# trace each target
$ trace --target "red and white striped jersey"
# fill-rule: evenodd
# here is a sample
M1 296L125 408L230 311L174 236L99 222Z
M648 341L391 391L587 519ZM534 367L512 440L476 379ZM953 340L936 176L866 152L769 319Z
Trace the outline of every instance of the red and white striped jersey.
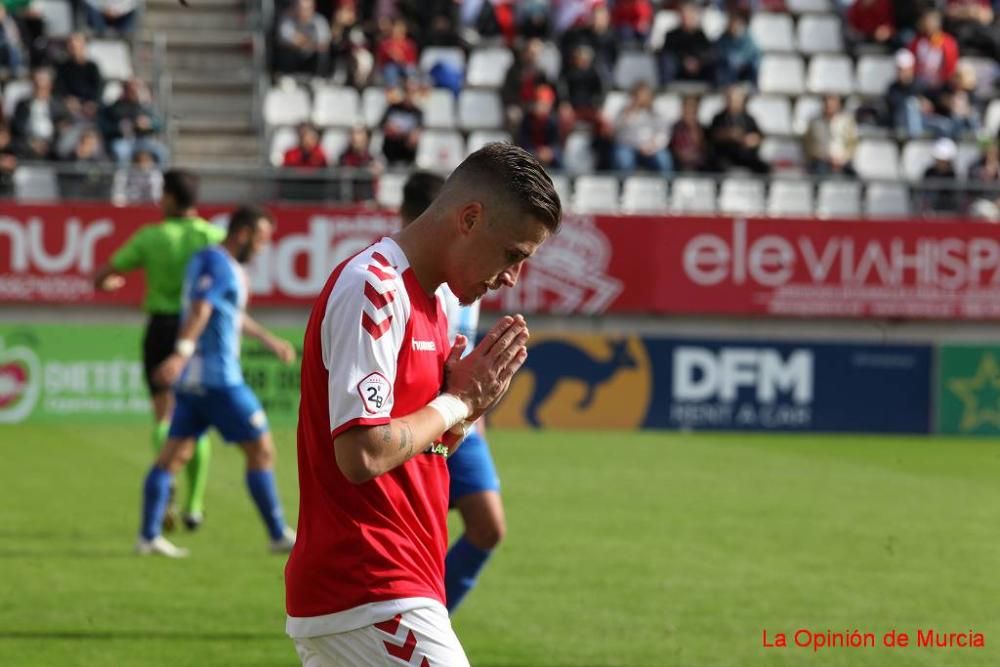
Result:
M410 610L444 603L444 559L447 547L448 473L445 457L429 453L418 454L403 465L361 485L348 482L336 464L333 441L341 433L356 425L379 425L421 409L439 393L449 348L447 319L437 296L424 293L399 246L387 237L334 269L314 307L304 336L298 439L300 502L297 542L286 567L287 631L295 638L350 631Z

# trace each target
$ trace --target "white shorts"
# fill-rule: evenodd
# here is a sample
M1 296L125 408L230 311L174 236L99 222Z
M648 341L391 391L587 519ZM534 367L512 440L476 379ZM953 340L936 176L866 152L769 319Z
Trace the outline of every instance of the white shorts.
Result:
M453 629L446 611L443 607L426 607L406 612L386 621L347 632L293 639L303 667L397 667L404 664L413 667L469 667L469 662Z

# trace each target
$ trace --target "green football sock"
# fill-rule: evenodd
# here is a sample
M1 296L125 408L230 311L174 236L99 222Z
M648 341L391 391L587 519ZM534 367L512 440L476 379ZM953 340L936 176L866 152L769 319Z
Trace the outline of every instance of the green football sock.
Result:
M208 476L209 465L211 457L211 442L207 434L201 437L197 442L194 454L186 467L188 482L188 494L184 511L188 514L202 514L204 510L204 502Z
M152 443L154 450L154 454L159 455L168 437L170 423L168 419L167 421L161 421L156 423L152 434Z

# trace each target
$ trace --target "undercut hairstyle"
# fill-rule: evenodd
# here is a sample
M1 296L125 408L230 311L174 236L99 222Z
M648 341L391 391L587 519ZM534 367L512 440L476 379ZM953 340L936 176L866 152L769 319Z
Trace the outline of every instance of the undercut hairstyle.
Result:
M442 195L461 197L473 192L482 197L486 206L518 218L529 216L538 220L553 234L557 232L561 221L562 211L560 199L549 176L539 161L531 154L522 148L506 142L492 142L471 154L458 166L445 183Z
M445 182L444 178L436 174L424 171L419 171L412 174L407 180L403 188L403 199L400 208L400 213L403 225L407 225L422 214L438 196Z
M236 209L230 216L227 233L228 236L233 236L241 230L245 228L255 232L260 220L265 219L275 226L275 220L271 214L263 208L253 205L243 205Z
M197 204L199 192L199 181L197 176L190 172L183 170L173 169L166 172L163 177L163 193L171 196L180 210L189 209Z

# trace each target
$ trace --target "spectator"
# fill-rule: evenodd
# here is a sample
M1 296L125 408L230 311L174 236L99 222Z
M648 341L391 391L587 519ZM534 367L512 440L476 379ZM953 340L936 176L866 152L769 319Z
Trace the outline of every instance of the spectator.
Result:
M541 69L540 59L545 45L540 39L528 39L506 73L500 96L504 106L509 131L513 134L520 126L525 110L533 101L537 88L542 85L553 85L546 73Z
M895 54L896 79L889 87L886 94L891 123L896 132L905 137L916 137L922 135L929 126L930 118L933 113L933 105L929 98L928 85L915 77L915 59L911 51L902 49Z
M99 69L95 63L88 59L86 39L82 33L72 33L66 41L67 58L56 67L55 91L63 100L70 112L76 117L87 120L92 120L96 118L103 88L103 79Z
M917 24L926 5L925 0L891 0L896 38L893 43L893 47L905 48L917 34Z
M957 148L955 142L947 137L936 140L931 152L933 162L924 173L924 180L929 181L922 197L924 209L936 213L943 213L954 214L960 211L960 200L957 186L957 178L954 163L957 153Z
M326 18L315 12L315 0L296 0L293 8L285 12L279 24L275 49L275 67L280 72L325 76L329 69L328 58L331 40L330 28Z
M59 133L67 128L70 123L70 115L64 104L52 94L53 90L52 75L48 69L39 68L32 71L32 92L29 98L20 101L15 108L11 126L15 147L22 156L28 159L51 159L54 155L54 148Z
M77 140L72 150L62 157L74 165L68 170L61 170L57 177L60 196L68 200L107 200L110 190L107 178L107 157L101 144L100 136L94 128L88 127L80 130L77 134Z
M804 147L810 170L813 174L824 175L855 175L852 161L858 140L858 132L856 123L852 114L843 110L841 98L836 95L824 95L821 114L809 122L807 131L804 137Z
M761 132L755 120L745 109L746 93L744 89L738 86L731 86L725 91L726 107L715 116L709 130L713 167L721 173L733 167L747 168L757 173L770 173L770 166L760 158L759 151L762 138Z
M892 0L856 0L849 8L846 13L845 34L847 41L852 45L871 43L883 45L888 45L896 34Z
M121 96L111 105L103 108L97 116L105 141L119 165L124 166L131 162L134 152L138 150L145 150L156 156L158 164L163 165L167 163L167 151L164 145L155 138L161 124L150 103L148 91L140 80L133 78L125 82Z
M0 2L0 71L5 70L14 78L19 77L25 65L25 54L18 26L13 17L9 14L5 5Z
M520 0L515 3L514 18L517 28L517 35L523 38L546 38L550 31L550 0Z
M914 54L916 77L932 88L938 88L950 79L955 69L959 55L958 46L954 38L941 29L941 13L934 9L928 9L921 16L918 26L919 34L910 44L909 49Z
M65 157L66 160L80 164L85 163L104 163L108 159L103 147L100 136L96 129L91 127L88 127L81 130L78 134L78 138L75 146L71 152Z
M306 169L319 169L327 167L328 163L327 158L320 144L320 136L318 130L312 125L308 123L302 123L297 127L298 145L286 151L282 163L284 167Z
M593 60L593 50L586 46L578 46L572 53L571 60L564 66L560 83L561 93L561 98L569 103L577 118L588 121L594 121L603 103L605 92L605 83L595 67Z
M616 33L622 44L628 46L643 47L651 30L653 19L653 8L650 0L615 0L611 15L611 21Z
M680 9L680 26L666 34L659 58L661 84L667 85L677 80L711 82L714 77L712 58L712 46L701 27L701 12L699 6L690 0L685 0Z
M994 139L988 139L983 144L983 157L969 168L969 180L974 184L973 194L976 198L971 207L970 213L976 218L985 219L996 222L1000 220L1000 144Z
M137 0L84 0L84 8L88 25L98 36L103 36L111 30L121 36L128 37L134 32L137 21L137 12L138 4Z
M374 68L374 57L367 45L367 39L362 28L358 25L359 21L353 2L341 2L334 13L331 28L331 57L342 64L347 74L347 84L357 88L363 88L369 84Z
M630 174L637 166L667 176L673 169L671 156L667 148L669 139L668 126L666 121L653 106L653 91L649 85L643 82L633 86L629 103L619 114L616 123L615 170Z
M418 54L416 44L408 35L406 23L401 19L397 19L392 23L389 33L381 40L376 52L376 65L386 86L391 87L401 85L405 79L409 78L416 73L417 59Z
M14 182L13 175L18 163L17 154L13 142L10 130L6 125L0 122L0 198L14 194Z
M372 156L370 148L370 136L368 130L363 125L352 128L348 146L340 156L338 162L339 166L368 171L366 175L358 176L352 179L353 189L353 201L367 201L375 198L374 180L382 171L382 164Z
M584 15L581 20L563 35L560 44L560 49L563 62L569 62L573 50L580 45L588 46L594 51L594 62L604 81L611 81L614 68L618 53L618 40L611 27L610 11L602 4L595 7L592 12Z
M548 168L560 169L562 165L562 151L558 121L554 109L556 97L553 89L545 84L536 88L535 97L528 114L523 118L518 138L518 144L536 156L539 161Z
M705 131L699 120L700 97L693 95L688 95L683 98L681 118L674 125L669 146L675 168L679 171L701 172L705 170L708 164L708 143Z
M994 20L994 10L989 0L945 0L945 29L955 37L962 53L966 55L975 55L1000 60L1000 28Z
M971 66L964 64L957 67L950 81L932 96L932 102L934 109L934 116L929 123L930 129L938 136L958 139L965 135L975 135L979 129L979 115L974 103L975 73Z
M389 164L409 165L414 162L423 124L423 113L416 104L417 84L410 78L402 91L398 88L390 89L391 102L387 108L380 124L384 137L382 151Z
M755 88L761 56L761 51L748 29L748 18L744 11L731 10L728 15L727 27L716 43L716 78L718 85L723 86L744 82Z
M120 206L131 204L153 203L161 200L163 184L163 176L152 153L140 149L133 154L131 167L118 169L113 178L111 199L113 204Z

